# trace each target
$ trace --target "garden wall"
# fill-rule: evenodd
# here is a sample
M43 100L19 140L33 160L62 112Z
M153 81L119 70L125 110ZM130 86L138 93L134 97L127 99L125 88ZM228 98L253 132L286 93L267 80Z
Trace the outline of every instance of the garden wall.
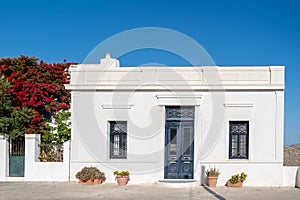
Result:
M9 177L9 144L8 140L4 136L0 136L0 181L69 181L69 157L70 159L69 152L70 142L68 141L64 143L63 150L63 162L41 162L38 158L40 154L40 146L39 148L40 140L40 134L34 134L30 135L25 135L25 156L24 177Z
M294 187L296 186L297 174L298 167L297 166L293 167L295 166L284 166L283 169L283 186L286 187Z
M3 180L7 175L7 170L6 170L8 166L8 142L6 138L4 136L0 135L0 180Z
M39 151L40 137L39 133L34 135L26 135L25 140L25 180L28 181L68 181L69 179L69 141L64 143L63 156L63 162L40 162L38 158L39 156Z

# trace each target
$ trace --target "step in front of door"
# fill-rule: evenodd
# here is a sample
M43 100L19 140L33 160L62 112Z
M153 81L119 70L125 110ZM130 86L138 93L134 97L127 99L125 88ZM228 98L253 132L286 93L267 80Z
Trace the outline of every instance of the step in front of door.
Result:
M164 180L160 180L155 183L156 185L161 186L173 188L179 188L192 187L196 187L200 186L200 182L196 180L192 179L162 179Z

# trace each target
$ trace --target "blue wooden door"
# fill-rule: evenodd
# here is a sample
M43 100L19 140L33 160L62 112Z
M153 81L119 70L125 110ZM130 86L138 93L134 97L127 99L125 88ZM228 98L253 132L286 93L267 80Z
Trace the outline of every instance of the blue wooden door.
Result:
M165 178L175 179L179 178L180 170L180 164L179 160L180 156L179 150L180 152L180 146L179 148L180 142L179 134L180 130L180 124L175 122L176 123L167 123L166 126L166 137L165 142L166 140L165 151Z
M166 131L165 140L165 179L193 179L193 169L194 161L193 163L194 145L194 124L193 120L180 117L181 118L172 118L170 121L170 118L166 118L166 126L165 133ZM168 109L175 109L172 107L167 107L166 110L168 113ZM193 107L187 108L193 111ZM182 108L179 108L179 112L182 112Z

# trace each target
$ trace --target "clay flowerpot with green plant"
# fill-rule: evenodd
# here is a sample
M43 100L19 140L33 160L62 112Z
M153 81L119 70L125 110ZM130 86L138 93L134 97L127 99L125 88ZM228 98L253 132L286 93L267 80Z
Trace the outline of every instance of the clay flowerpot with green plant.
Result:
M98 184L102 183L105 179L105 174L95 167L85 167L80 170L82 171L77 172L76 177L76 178L80 180L78 181L82 184Z
M216 187L218 177L220 173L218 169L214 168L210 168L210 169L206 171L207 180L209 188L210 187Z
M234 187L238 188L242 187L243 183L246 179L247 177L247 173L246 175L243 171L241 174L237 174L232 176L230 180L228 180L227 185L229 187Z
M105 176L104 172L102 172L99 170L98 170L94 173L93 180L94 184L100 184L105 181Z
M119 186L123 186L127 184L129 179L129 172L127 171L122 171L118 172L120 171L116 171L112 174L114 174L116 179Z

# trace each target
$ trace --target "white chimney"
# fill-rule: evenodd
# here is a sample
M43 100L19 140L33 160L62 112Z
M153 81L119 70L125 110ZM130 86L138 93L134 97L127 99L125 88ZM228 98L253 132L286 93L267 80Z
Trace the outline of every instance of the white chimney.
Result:
M110 67L117 68L115 67L120 67L119 61L117 59L111 58L111 57L110 53L106 53L105 58L100 60L101 67L110 68Z
M111 57L110 53L106 53L105 58L107 59L111 58Z

